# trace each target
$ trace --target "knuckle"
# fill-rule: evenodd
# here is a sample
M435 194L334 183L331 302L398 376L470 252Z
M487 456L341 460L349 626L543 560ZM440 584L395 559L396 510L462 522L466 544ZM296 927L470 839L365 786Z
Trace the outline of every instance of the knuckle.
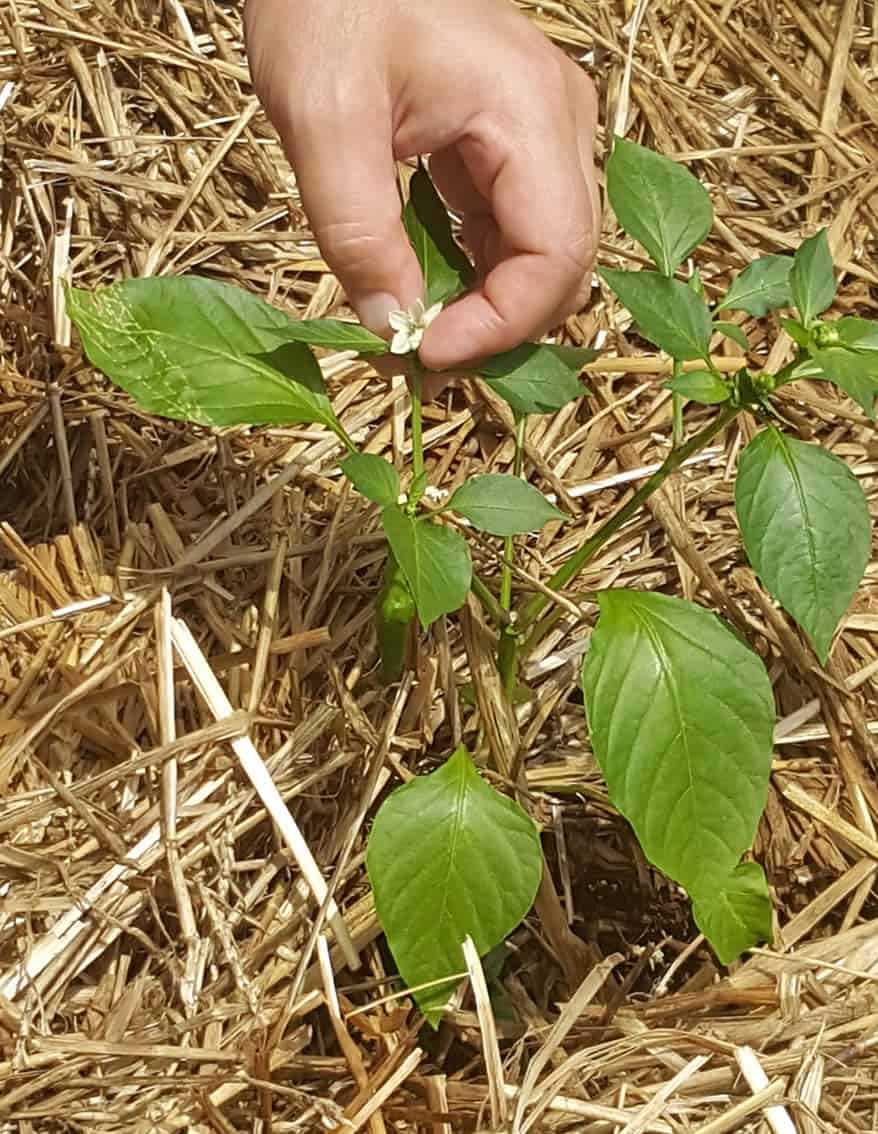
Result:
M295 163L315 147L324 146L326 139L338 135L359 113L360 105L346 84L336 83L310 87L297 79L305 70L295 57L287 57L283 71L277 66L272 51L266 50L260 53L265 60L265 67L259 67L259 54L254 69L254 80L267 113L282 137L291 160Z
M334 269L348 276L357 276L373 274L377 264L381 263L386 245L386 236L362 220L339 220L325 222L314 230L315 239Z
M558 276L560 298L563 303L575 303L580 293L589 293L590 283L594 260L594 245L590 237L584 235L570 243L561 253Z
M339 127L361 118L363 105L376 102L376 93L364 90L365 84L359 74L350 73L342 75L324 76L319 82L303 83L298 102L297 115L300 131L314 137L324 135L326 131L337 131ZM307 66L303 61L302 72L307 74Z
M473 331L479 341L496 342L504 345L513 340L521 314L514 292L510 294L510 289L497 287L490 275L484 283L484 301L478 305L477 317L473 322Z
M564 250L565 258L569 266L569 273L578 283L581 279L591 268L595 255L595 240L591 229L580 228L571 235L569 242Z

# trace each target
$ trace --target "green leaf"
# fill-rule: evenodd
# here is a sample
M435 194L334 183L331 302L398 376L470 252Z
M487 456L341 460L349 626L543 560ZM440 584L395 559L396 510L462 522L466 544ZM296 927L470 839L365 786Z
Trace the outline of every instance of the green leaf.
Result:
M878 352L878 323L857 317L845 317L835 320L818 323L812 330L813 344L818 348L843 347L853 351Z
M466 973L461 944L470 935L480 955L488 953L520 923L533 902L542 874L542 855L537 830L528 815L512 800L492 789L480 776L462 745L440 769L427 776L420 776L394 791L378 811L368 842L366 867L375 898L377 915L403 979L411 987ZM416 1000L430 1023L436 1026L453 985L416 992Z
M287 325L281 329L266 327L258 329L267 333L274 333L284 341L292 341L334 350L352 350L364 355L378 355L386 353L389 349L388 342L356 323L327 318L320 319L289 321Z
M502 980L502 972L504 965L510 954L505 943L501 943L487 954L482 961L482 965L489 993L491 1007L496 1019L516 1023L519 1018L510 996L505 987Z
M692 896L693 912L696 923L713 948L720 962L725 965L729 964L754 944L772 941L772 908L766 878L760 865L754 862L741 862L723 886Z
M450 499L447 506L466 518L478 529L496 535L507 536L537 531L551 520L566 520L566 516L552 504L532 485L518 477L509 475L487 474L471 477L461 485Z
M838 334L841 344L851 350L861 351L878 352L878 321L867 320L857 317L843 317L830 324Z
M684 283L650 272L627 272L602 268L598 272L632 315L642 335L657 346L678 360L706 359L709 355L709 343L712 327L710 312L703 300L696 296Z
M713 222L713 210L709 194L699 181L681 165L644 147L617 137L606 168L608 198L625 232L643 245L662 274L669 277L695 247L708 235Z
M843 460L819 447L787 436L772 427L760 432L740 455L735 492L737 513L746 552L762 583L808 634L821 661L825 662L837 624L853 597L869 559L871 537L868 505L862 488Z
M720 333L740 347L747 354L750 348L748 339L746 334L739 325L731 322L723 321L715 321L713 325L714 331Z
M788 373L780 372L783 377L778 376L776 383L776 389L791 382L802 379L828 380L827 376L823 373L819 366L808 356L803 357L800 355L792 364L792 370L787 369Z
M411 512L415 510L424 496L429 483L429 479L426 470L422 470L417 476L413 477L408 490L408 511Z
M667 388L693 401L706 405L717 404L729 400L731 393L729 386L718 376L708 371L683 372L666 383Z
M341 468L357 490L369 500L381 506L396 505L400 495L400 479L396 469L387 461L381 457L373 454L353 453L340 462Z
M294 382L302 385L315 394L326 394L326 386L319 363L306 345L298 342L286 342L269 351L257 353L249 356L255 361L261 363Z
M409 200L403 211L403 223L422 270L425 288L424 303L427 308L438 302L444 303L458 295L470 285L476 276L469 260L454 238L448 213L426 170L421 166L411 179Z
M793 301L789 279L794 259L786 255L767 255L752 262L738 274L725 297L716 310L729 308L742 310L755 317L763 317L771 311L793 306Z
M694 604L661 594L609 589L599 593L600 616L584 663L583 683L593 750L605 777L611 801L630 822L649 860L693 894L708 892L726 880L752 842L766 800L775 716L771 685L760 659L714 615Z
M582 395L583 388L578 375L584 365L597 357L597 352L583 348L547 344L525 343L519 347L485 360L475 370L497 394L501 396L519 416L554 412Z
M799 346L805 348L809 347L811 341L809 331L797 320L791 318L781 317L780 322L782 327L790 336L793 341Z
M697 268L693 268L686 282L691 291L698 297L704 299L706 292L701 274Z
M312 356L305 346L300 346L301 371L294 381L288 368L282 373L264 359L280 345L278 334L292 320L244 290L196 277L159 277L119 282L92 292L68 289L68 313L78 329L88 360L128 393L146 410L171 418L214 426L276 424L316 422L332 427L337 423L327 396L315 384ZM287 367L295 359L295 343L280 356Z
M802 243L796 252L789 279L793 300L803 324L809 328L814 320L833 303L836 293L836 283L827 230L823 229Z
M874 404L878 391L878 352L848 350L843 347L834 347L823 350L811 348L810 355L812 363L819 368L820 373L810 375L817 378L822 377L834 383L850 395L863 409L869 418L874 418Z
M427 518L412 518L396 505L383 508L382 521L390 545L414 597L421 623L425 631L439 616L458 610L467 597L471 581L472 568L468 545L460 534Z

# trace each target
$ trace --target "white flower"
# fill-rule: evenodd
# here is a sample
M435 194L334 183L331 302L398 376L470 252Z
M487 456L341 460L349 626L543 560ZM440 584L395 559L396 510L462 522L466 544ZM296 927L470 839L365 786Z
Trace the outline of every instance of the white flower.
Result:
M439 503L449 495L449 490L431 485L427 485L424 491L425 497L433 503Z
M442 309L442 302L438 303L425 310L423 302L419 298L408 311L394 311L389 314L388 321L394 333L390 349L393 354L402 355L417 351L422 341L425 330L438 315Z

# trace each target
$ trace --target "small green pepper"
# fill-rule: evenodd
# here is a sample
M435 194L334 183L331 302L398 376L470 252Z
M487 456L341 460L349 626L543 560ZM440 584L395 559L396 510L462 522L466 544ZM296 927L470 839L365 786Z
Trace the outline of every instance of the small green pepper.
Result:
M376 624L382 679L387 683L398 681L402 674L410 627L416 613L415 602L395 557L389 552L385 568L382 589L379 595L376 614Z

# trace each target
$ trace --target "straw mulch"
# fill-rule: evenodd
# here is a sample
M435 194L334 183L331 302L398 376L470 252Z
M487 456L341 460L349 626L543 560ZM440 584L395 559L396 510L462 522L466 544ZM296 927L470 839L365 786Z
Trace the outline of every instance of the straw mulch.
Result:
M344 314L344 299L310 239L287 166L249 88L237 7L208 0L3 0L0 7L2 161L0 451L0 1131L208 1132L517 1130L859 1132L878 1130L878 851L874 737L878 722L878 570L874 560L823 673L794 628L760 593L739 549L730 471L754 424L741 421L612 542L577 585L663 588L720 609L763 655L774 683L779 711L775 771L755 850L771 881L779 926L774 945L721 972L693 928L686 900L650 868L611 806L589 751L576 677L588 627L562 623L527 665L533 696L513 720L491 713L498 688L477 616L449 620L421 649L416 678L387 693L374 680L371 610L381 552L373 509L343 489L332 442L317 428L208 431L146 417L84 364L62 308L60 280L89 287L134 274L197 272L238 283L302 315ZM818 225L828 225L842 279L838 310L878 317L878 4L865 0L655 0L624 9L621 0L525 4L538 24L594 74L602 91L602 142L614 128L688 162L713 192L718 221L699 264L712 291L756 254L788 250ZM379 934L363 865L364 839L376 801L400 779L431 769L460 735L483 756L517 734L554 884L508 944L490 1004L466 983L438 1035L422 1034ZM547 575L667 450L671 415L660 366L598 289L591 307L566 326L570 341L600 344L614 360L595 365L583 403L530 425L528 472L576 517L564 530L526 543L522 588ZM480 390L465 387L428 409L426 437L435 480L447 485L511 462L510 418ZM824 384L790 389L783 408L800 433L844 456L876 502L878 443L861 411ZM347 430L401 462L406 394L345 357L324 363ZM351 940L342 951L245 769L262 760L337 900ZM601 249L605 264L643 262L609 220ZM192 676L204 655L220 685L209 702ZM485 575L496 571L495 547L476 553ZM474 681L481 715L455 691ZM757 357L771 345L750 334Z

